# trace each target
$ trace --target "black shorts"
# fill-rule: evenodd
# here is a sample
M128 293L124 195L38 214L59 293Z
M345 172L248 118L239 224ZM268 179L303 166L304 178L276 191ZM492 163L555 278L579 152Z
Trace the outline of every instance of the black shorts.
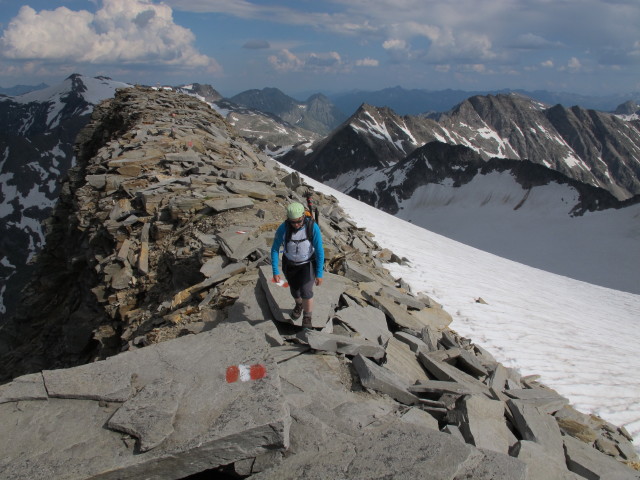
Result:
M294 298L310 299L313 298L313 288L315 280L315 268L313 260L299 265L291 264L283 255L282 264L282 269L289 286L291 294Z

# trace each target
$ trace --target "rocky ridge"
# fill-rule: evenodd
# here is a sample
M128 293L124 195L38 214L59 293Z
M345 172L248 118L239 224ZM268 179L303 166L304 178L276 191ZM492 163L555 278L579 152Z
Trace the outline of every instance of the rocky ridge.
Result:
M269 247L287 202L302 199L309 189L295 172L289 173L242 141L217 113L195 98L164 91L127 88L95 109L91 122L78 139L78 166L71 170L48 228L47 247L38 257L38 271L14 320L0 328L0 374L7 383L0 387L0 422L11 426L0 441L0 470L15 478L180 478L209 469L249 478L498 478L511 479L640 478L640 474L622 464L638 461L627 432L600 419L577 412L567 401L533 377L524 378L495 361L489 353L449 328L451 317L431 298L415 295L383 268L386 261L402 262L349 220L334 199L314 192L326 251L326 281L317 291L313 330L305 330L287 317L293 303L287 290L270 282ZM250 364L251 380L236 375Z

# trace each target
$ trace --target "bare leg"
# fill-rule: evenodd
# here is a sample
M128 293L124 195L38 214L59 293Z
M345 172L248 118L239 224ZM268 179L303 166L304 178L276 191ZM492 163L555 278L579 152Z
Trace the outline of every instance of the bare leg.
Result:
M304 312L312 312L313 306L313 300L312 298L310 299L302 299L303 309Z

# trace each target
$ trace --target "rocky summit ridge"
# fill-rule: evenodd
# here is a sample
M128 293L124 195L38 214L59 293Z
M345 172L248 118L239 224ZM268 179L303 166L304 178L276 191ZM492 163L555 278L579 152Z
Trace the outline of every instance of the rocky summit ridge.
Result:
M293 303L287 290L271 282L269 248L287 203L303 199L309 190L296 172L287 171L254 150L210 107L193 97L163 90L126 88L98 106L77 142L77 165L70 170L59 201L47 226L47 244L36 261L36 274L24 293L18 313L0 328L0 423L0 470L4 479L178 479L206 471L235 478L276 479L376 478L485 479L638 479L640 473L627 466L639 461L626 430L577 411L564 398L532 377L524 377L498 363L487 351L450 329L451 316L431 298L413 293L384 269L384 262L403 262L348 218L334 198L313 191L326 251L326 281L317 289L313 329L305 329L287 317Z

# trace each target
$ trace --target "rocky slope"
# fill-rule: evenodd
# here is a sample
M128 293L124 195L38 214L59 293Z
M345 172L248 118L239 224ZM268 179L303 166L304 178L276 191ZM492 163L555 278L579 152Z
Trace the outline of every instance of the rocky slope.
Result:
M16 318L0 328L0 375L10 382L0 386L0 422L8 428L0 438L0 470L15 479L154 478L178 479L200 472L263 479L302 478L354 478L513 479L640 478L640 474L624 464L638 461L625 430L574 410L566 400L534 378L524 378L496 362L487 351L448 328L452 317L430 298L414 295L384 270L383 262L400 260L347 218L335 199L315 193L326 252L325 281L317 290L313 329L303 329L287 316L293 304L287 289L270 282L269 246L286 204L310 192L295 173L287 173L242 140L216 112L195 98L166 91L126 88L94 110L91 123L78 138L78 165L71 169L49 227L46 246Z
M78 132L88 121L94 105L106 98L112 97L116 88L128 85L104 77L92 78L74 74L58 85L14 98L9 97L0 99L0 110L3 114L0 135L0 147L4 153L0 165L0 172L3 181L0 185L0 320L14 311L18 294L33 271L29 261L43 248L44 234L41 224L50 214L54 203L58 196L62 179L74 161L73 145ZM195 83L178 87L166 87L195 97L211 105L229 121L242 136L264 151L276 156L287 151L294 145L319 139L319 134L290 125L274 115L240 106L226 100L209 85Z
M528 161L546 166L584 183L606 189L619 199L627 199L640 192L640 131L635 122L625 120L615 115L574 107L568 109L559 105L549 107L521 96L507 95L470 97L452 110L433 119L409 116L401 117L388 109L363 105L358 111L327 138L312 145L305 145L291 152L281 160L287 164L322 181L330 180L339 188L350 183L350 178L366 170L384 167L401 160L417 148L433 140L471 148L486 160L494 157Z

